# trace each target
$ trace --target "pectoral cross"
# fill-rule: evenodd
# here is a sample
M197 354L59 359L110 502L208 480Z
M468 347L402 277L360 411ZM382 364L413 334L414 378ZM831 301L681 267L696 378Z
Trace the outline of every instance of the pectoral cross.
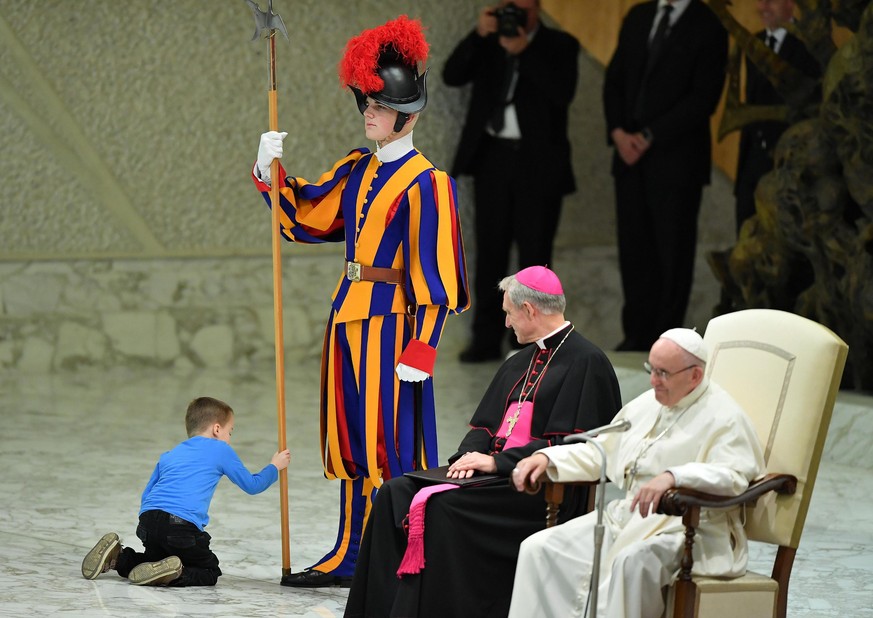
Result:
M518 413L517 413L511 417L507 420L508 427L507 436L511 433L518 421Z
M632 486L638 472L638 458L634 462L633 466L630 469L628 473L628 479L627 488Z

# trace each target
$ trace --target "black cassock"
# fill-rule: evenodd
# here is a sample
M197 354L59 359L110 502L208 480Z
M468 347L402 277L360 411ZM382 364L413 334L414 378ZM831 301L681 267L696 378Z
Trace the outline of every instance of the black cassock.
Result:
M562 443L564 436L609 423L621 407L620 389L612 366L603 352L575 331L568 334L569 326L544 341L551 354L541 354L537 345L529 345L503 363L484 395L470 423L471 429L449 462L472 450L494 455L499 474L508 478L505 484L466 487L433 495L426 506L424 543L426 566L418 575L395 575L406 549L407 539L404 523L413 497L423 484L406 476L389 480L379 490L365 531L344 616L348 617L430 617L439 618L504 617L508 612L519 545L528 535L545 528L545 503L542 495L522 495L509 486L508 477L518 461L540 449ZM510 403L516 402L532 359L542 365L551 357L533 393L532 441L525 445L502 450L502 438L495 438ZM587 489L567 493L560 514L561 522L583 513L587 500Z

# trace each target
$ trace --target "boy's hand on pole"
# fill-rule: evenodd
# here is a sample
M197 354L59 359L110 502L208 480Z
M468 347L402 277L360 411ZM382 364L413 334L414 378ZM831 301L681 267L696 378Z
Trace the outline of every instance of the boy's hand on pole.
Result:
M287 448L286 450L276 452L271 459L271 463L280 471L287 468L290 462L290 452Z

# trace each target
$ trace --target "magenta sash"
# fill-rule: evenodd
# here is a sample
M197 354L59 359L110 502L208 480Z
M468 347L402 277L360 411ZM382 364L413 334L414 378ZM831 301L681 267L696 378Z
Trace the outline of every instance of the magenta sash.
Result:
M501 424L497 432L497 437L507 438L503 450L510 448L526 445L531 442L532 438L530 431L533 412L533 405L531 401L526 401L521 404L520 412L516 401L508 406ZM509 422L515 415L518 410L518 414L511 432L509 430ZM508 438L506 436L507 432L511 433Z
M425 509L426 504L431 495L449 490L459 489L458 485L446 483L428 486L418 491L411 502L408 518L408 539L406 551L397 571L398 579L407 574L417 574L425 567L424 548L424 531Z

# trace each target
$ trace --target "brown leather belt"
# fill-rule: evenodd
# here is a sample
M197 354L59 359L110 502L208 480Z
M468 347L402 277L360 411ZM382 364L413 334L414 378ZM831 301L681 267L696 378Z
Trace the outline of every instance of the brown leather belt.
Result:
M346 275L349 280L355 282L363 281L395 283L399 284L403 283L403 270L397 269L367 266L356 262L346 262Z

